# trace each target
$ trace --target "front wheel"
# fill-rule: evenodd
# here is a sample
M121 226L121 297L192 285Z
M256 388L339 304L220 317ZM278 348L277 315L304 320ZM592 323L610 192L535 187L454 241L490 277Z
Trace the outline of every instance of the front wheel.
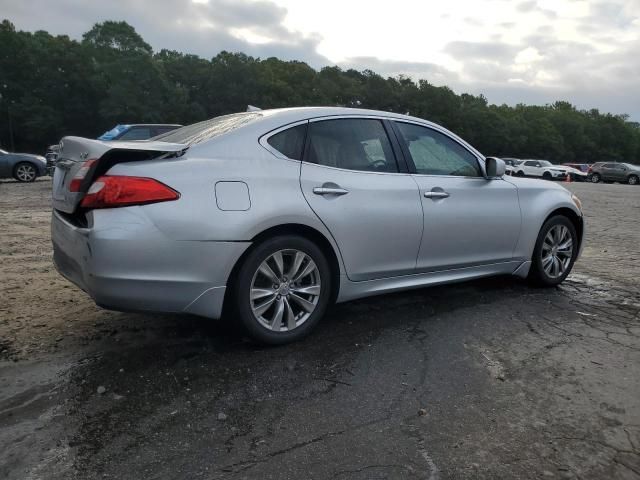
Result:
M288 235L271 238L257 245L247 256L240 267L233 290L234 306L242 325L251 338L261 343L274 345L288 343L302 338L313 329L325 312L331 296L331 277L329 264L322 250L308 239L294 235Z
M594 183L599 183L601 179L600 175L596 173L593 173L591 177L591 182Z
M570 272L577 255L578 241L576 230L572 222L566 216L558 215L547 220L540 231L536 243L532 259L532 265L529 277L534 283L543 286L554 286L563 282Z
M37 171L34 165L30 163L26 162L22 162L17 164L14 170L14 178L20 182L26 183L35 181L37 175Z
M633 185L637 185L639 181L639 177L635 175L630 175L628 179L628 184Z
M543 179L547 180L551 180L552 178L552 177L551 173L547 172L544 172L542 176Z

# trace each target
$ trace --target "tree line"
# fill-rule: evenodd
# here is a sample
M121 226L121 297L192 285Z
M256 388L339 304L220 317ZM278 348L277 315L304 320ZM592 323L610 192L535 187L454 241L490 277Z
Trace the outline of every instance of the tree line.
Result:
M331 66L316 70L303 62L256 58L240 53L221 52L209 60L194 55L168 50L155 52L128 23L108 21L97 24L78 41L65 36L53 36L44 31L31 32L17 31L9 20L0 23L0 146L6 149L39 152L65 135L95 137L117 124L136 123L175 123L188 124L223 114L242 111L250 104L266 108L313 105L327 105L369 108L409 114L439 123L464 138L485 154L521 158L538 158L561 162L626 161L640 163L640 125L626 116L601 113L597 109L580 110L564 100L543 106L515 105L491 105L483 95L456 94L450 88L434 86L426 79L414 80L404 76L385 78L370 70L359 71Z

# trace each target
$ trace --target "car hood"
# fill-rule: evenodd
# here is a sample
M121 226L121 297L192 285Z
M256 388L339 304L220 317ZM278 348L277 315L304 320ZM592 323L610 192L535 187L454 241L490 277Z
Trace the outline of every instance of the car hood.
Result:
M31 160L35 160L46 163L46 161L45 157L39 155L26 153L13 153L11 155L20 159Z
M549 190L561 190L565 192L569 195L571 195L571 192L563 186L561 182L552 182L548 181L538 178L531 178L512 176L504 176L503 179L519 188L525 189L529 188L533 188L538 189L543 188Z

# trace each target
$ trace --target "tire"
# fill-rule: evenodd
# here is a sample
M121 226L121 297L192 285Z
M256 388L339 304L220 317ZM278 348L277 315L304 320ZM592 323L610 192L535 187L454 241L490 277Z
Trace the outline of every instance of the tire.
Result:
M551 173L547 172L544 172L542 176L543 179L546 180L552 180L552 176Z
M37 169L32 163L26 162L20 162L14 167L13 174L14 179L20 182L25 183L29 183L34 181L37 177Z
M594 183L599 183L601 179L600 175L596 173L593 173L591 177L591 182Z
M516 176L520 177L524 177L525 175L523 171L518 171L516 175Z
M627 180L629 185L636 185L639 183L639 179L637 175L630 175Z
M578 253L578 237L573 223L564 215L556 215L545 222L539 233L535 246L532 258L532 264L528 279L537 285L547 287L555 286L563 282L570 273ZM570 249L566 248L557 248L567 244L569 237L571 241ZM551 256L551 261L545 260Z
M268 239L255 246L243 260L240 266L233 287L233 306L242 326L248 335L258 343L273 345L284 344L298 340L309 334L323 316L331 297L331 273L328 261L320 248L310 240L296 235L285 235ZM296 269L295 265L298 258L302 259ZM252 291L259 296L252 300Z

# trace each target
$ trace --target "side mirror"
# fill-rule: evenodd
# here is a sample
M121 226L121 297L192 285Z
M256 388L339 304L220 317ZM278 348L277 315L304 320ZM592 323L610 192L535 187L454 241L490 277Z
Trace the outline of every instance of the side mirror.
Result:
M501 159L494 157L487 157L485 160L485 164L486 174L487 178L496 178L503 177L506 171L506 167L505 162Z

